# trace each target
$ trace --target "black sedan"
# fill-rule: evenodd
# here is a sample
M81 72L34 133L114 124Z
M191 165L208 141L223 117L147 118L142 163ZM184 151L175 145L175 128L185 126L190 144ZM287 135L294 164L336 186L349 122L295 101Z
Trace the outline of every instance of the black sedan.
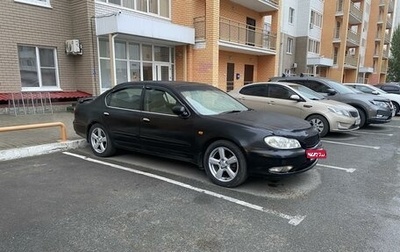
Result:
M205 169L207 175L216 184L227 187L235 187L244 182L249 175L281 176L303 172L310 169L316 165L321 149L319 134L307 121L289 116L251 110L224 92L210 85L200 83L180 82L133 82L120 84L94 98L80 100L75 109L73 126L76 133L87 139L94 154L101 157L112 156L117 149L124 149L191 162Z

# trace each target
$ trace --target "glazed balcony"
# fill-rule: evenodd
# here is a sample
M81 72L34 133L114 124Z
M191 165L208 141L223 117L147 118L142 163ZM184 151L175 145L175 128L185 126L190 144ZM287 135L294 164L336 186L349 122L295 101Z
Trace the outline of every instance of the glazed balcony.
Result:
M266 12L277 11L279 8L279 0L231 0L231 2L233 2L252 10L259 12Z

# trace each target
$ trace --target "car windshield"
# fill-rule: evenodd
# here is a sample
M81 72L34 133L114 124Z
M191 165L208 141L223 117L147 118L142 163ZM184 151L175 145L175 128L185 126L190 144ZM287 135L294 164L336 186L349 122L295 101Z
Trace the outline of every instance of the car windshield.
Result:
M202 115L215 115L225 113L232 113L244 111L249 110L248 108L226 93L220 90L212 89L201 89L203 90L196 89L191 90L187 90L180 92L186 100L196 112Z
M321 100L326 98L322 95L307 87L300 85L291 85L289 86L296 90L303 96L309 99L314 100Z
M359 93L355 91L353 91L355 90L347 86L345 86L337 82L330 80L326 80L327 83L329 83L330 87L334 89L337 93L344 94Z
M355 93L359 93L360 94L365 93L353 87L349 86L347 87L349 88Z

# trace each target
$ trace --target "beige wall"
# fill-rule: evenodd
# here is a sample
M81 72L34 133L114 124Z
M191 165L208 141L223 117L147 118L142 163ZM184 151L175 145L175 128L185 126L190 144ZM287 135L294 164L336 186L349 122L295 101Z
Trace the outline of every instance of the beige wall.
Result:
M87 12L88 6L95 4L93 1L70 0L72 1L51 1L51 8L47 8L10 1L2 1L1 5L2 15L0 15L0 21L2 29L0 39L1 46L0 49L1 60L0 77L0 92L17 92L21 91L21 86L18 57L18 45L46 46L56 48L58 61L60 86L62 90L67 91L81 90L93 93L91 73L93 72L91 64L91 47L90 26L88 15L92 14ZM84 47L84 56L67 56L65 53L65 41L69 39L74 39L76 38L81 39Z

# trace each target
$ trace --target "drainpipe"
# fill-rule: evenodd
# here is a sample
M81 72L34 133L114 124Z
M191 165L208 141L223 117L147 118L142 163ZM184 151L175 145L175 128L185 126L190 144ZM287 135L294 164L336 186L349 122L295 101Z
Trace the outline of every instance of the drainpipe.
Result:
M111 83L111 87L117 86L115 85L117 84L116 77L115 58L115 49L114 51L115 45L114 41L115 37L119 34L116 33L114 34L109 34L109 43L110 61L110 69Z

